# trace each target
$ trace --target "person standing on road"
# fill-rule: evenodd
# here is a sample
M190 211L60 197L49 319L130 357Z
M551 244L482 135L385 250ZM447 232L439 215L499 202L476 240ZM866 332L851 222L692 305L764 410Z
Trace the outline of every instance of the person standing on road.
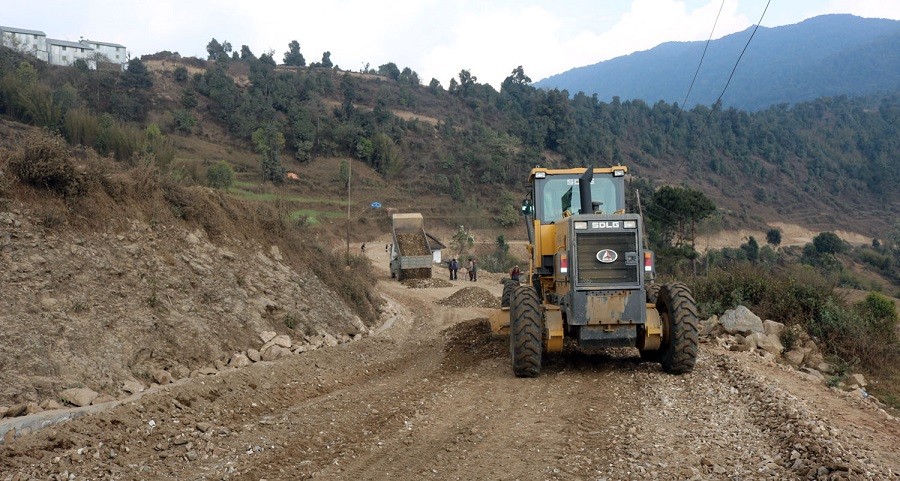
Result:
M450 265L450 270L451 280L458 280L458 276L459 264L456 258L452 258Z
M510 278L514 281L519 282L520 277L521 273L518 265L517 265L511 270L510 274Z
M468 273L470 281L477 281L477 267L476 262L473 258L469 258L468 267Z

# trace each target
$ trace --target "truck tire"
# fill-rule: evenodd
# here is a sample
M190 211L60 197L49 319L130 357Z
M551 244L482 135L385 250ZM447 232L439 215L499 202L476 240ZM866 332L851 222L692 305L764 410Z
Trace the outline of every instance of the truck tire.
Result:
M511 279L504 280L504 285L501 297L501 302L500 304L501 308L510 306L510 302L512 294L514 290L519 284L519 283Z
M543 319L540 303L536 292L531 286L516 286L512 293L510 311L510 344L513 372L518 377L536 377L540 372L541 368L543 345L542 337L543 329Z
M695 365L699 341L698 327L699 321L695 302L687 286L681 283L670 283L661 287L656 304L667 340L659 352L659 360L665 373L680 374L692 371Z

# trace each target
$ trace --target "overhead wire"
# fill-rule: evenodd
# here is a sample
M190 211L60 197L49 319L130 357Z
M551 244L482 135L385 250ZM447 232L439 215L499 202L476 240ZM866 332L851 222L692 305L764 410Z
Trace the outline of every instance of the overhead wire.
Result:
M738 66L744 54L747 50L751 42L759 28L766 13L772 1L768 0L759 19L749 37L736 61L727 81L722 91L718 96L716 101L710 109L708 114L697 135L698 136L704 132L712 116L728 88L732 80ZM685 164L687 157L685 157L680 164L675 174L676 177Z

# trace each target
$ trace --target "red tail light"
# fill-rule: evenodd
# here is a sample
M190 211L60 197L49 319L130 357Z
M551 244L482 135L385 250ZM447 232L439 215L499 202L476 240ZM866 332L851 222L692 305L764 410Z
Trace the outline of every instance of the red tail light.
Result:
M560 272L563 273L567 273L568 271L568 260L567 255L561 255L560 258Z
M652 272L653 270L652 252L644 252L644 268L645 272Z

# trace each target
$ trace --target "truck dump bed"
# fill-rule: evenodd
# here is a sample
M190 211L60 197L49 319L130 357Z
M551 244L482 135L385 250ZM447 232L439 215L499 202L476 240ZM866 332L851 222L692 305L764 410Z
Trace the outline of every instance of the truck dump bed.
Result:
M409 213L407 214L393 214L392 219L392 231L395 251L392 255L391 264L391 274L399 279L420 278L431 278L432 257L431 250L425 235L423 217L418 213Z

